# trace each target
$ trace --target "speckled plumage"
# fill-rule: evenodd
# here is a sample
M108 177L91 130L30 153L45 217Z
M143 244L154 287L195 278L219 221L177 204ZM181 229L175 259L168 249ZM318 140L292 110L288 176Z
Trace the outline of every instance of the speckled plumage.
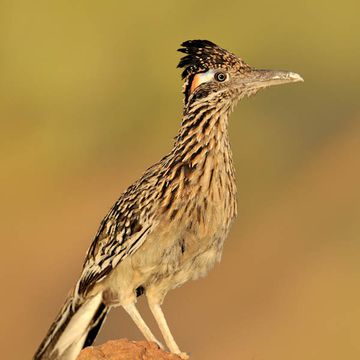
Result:
M185 359L188 355L181 353L172 336L161 311L160 306L167 292L189 280L204 276L221 257L224 241L237 211L235 176L228 134L228 117L237 100L255 93L261 88L268 86L263 80L264 72L253 69L233 54L206 40L191 40L183 43L180 51L187 54L180 60L179 67L184 68L182 76L185 80L184 90L185 96L183 118L180 129L171 152L150 168L122 194L103 220L87 254L79 281L58 316L35 356L35 360L53 359L70 360L74 359L83 346L91 344L111 306L121 305L130 315L148 340L157 341L136 310L135 304L137 296L145 293L169 349ZM195 78L204 73L208 74L200 78Z

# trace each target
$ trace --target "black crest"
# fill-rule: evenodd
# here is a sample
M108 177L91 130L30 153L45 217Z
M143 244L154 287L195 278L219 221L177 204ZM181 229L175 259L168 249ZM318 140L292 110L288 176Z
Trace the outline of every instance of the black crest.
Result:
M242 67L247 67L246 63L233 54L213 43L207 40L190 40L181 44L182 48L177 50L181 52L187 54L187 55L181 58L177 68L184 68L182 75L183 79L196 73L203 72L211 68L219 68L221 67L226 68L239 69Z

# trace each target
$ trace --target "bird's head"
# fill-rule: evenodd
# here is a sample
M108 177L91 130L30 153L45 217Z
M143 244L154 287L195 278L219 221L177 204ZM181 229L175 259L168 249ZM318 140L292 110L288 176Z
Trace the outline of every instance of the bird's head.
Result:
M285 71L261 70L250 67L245 61L233 54L211 42L206 40L190 40L181 44L179 51L186 54L179 62L178 67L183 68L182 77L185 81L183 90L185 97L185 108L202 101L220 103L230 107L243 97L252 95L261 89L271 86L293 82L303 81L300 75L292 72Z

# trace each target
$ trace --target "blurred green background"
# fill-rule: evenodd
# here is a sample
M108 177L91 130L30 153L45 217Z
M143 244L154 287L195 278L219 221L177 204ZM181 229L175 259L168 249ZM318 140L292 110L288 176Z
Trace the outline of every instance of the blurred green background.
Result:
M223 260L206 279L191 283L169 294L163 307L180 347L195 359L335 360L360 358L360 262L360 188L359 31L359 3L355 1L246 1L173 2L169 1L4 1L0 3L0 124L1 194L0 221L2 242L0 278L2 283L0 340L3 359L30 359L79 274L84 255L101 219L123 190L149 166L169 151L181 120L182 100L179 73L175 68L180 55L175 51L182 41L195 38L209 39L237 54L256 67L297 71L304 77L305 83L272 88L240 103L231 118L230 131L237 172L239 215L225 246ZM139 332L120 308L111 313L97 342L122 337L141 339ZM155 325L142 299L139 308L155 330Z

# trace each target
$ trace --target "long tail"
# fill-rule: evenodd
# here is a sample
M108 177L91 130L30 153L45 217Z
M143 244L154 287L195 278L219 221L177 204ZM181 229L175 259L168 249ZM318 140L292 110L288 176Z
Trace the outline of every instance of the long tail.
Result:
M83 347L91 345L95 339L98 332L110 309L102 301L102 293L99 293L94 296L79 303L75 303L73 296L69 296L49 330L34 356L33 360L75 360Z

